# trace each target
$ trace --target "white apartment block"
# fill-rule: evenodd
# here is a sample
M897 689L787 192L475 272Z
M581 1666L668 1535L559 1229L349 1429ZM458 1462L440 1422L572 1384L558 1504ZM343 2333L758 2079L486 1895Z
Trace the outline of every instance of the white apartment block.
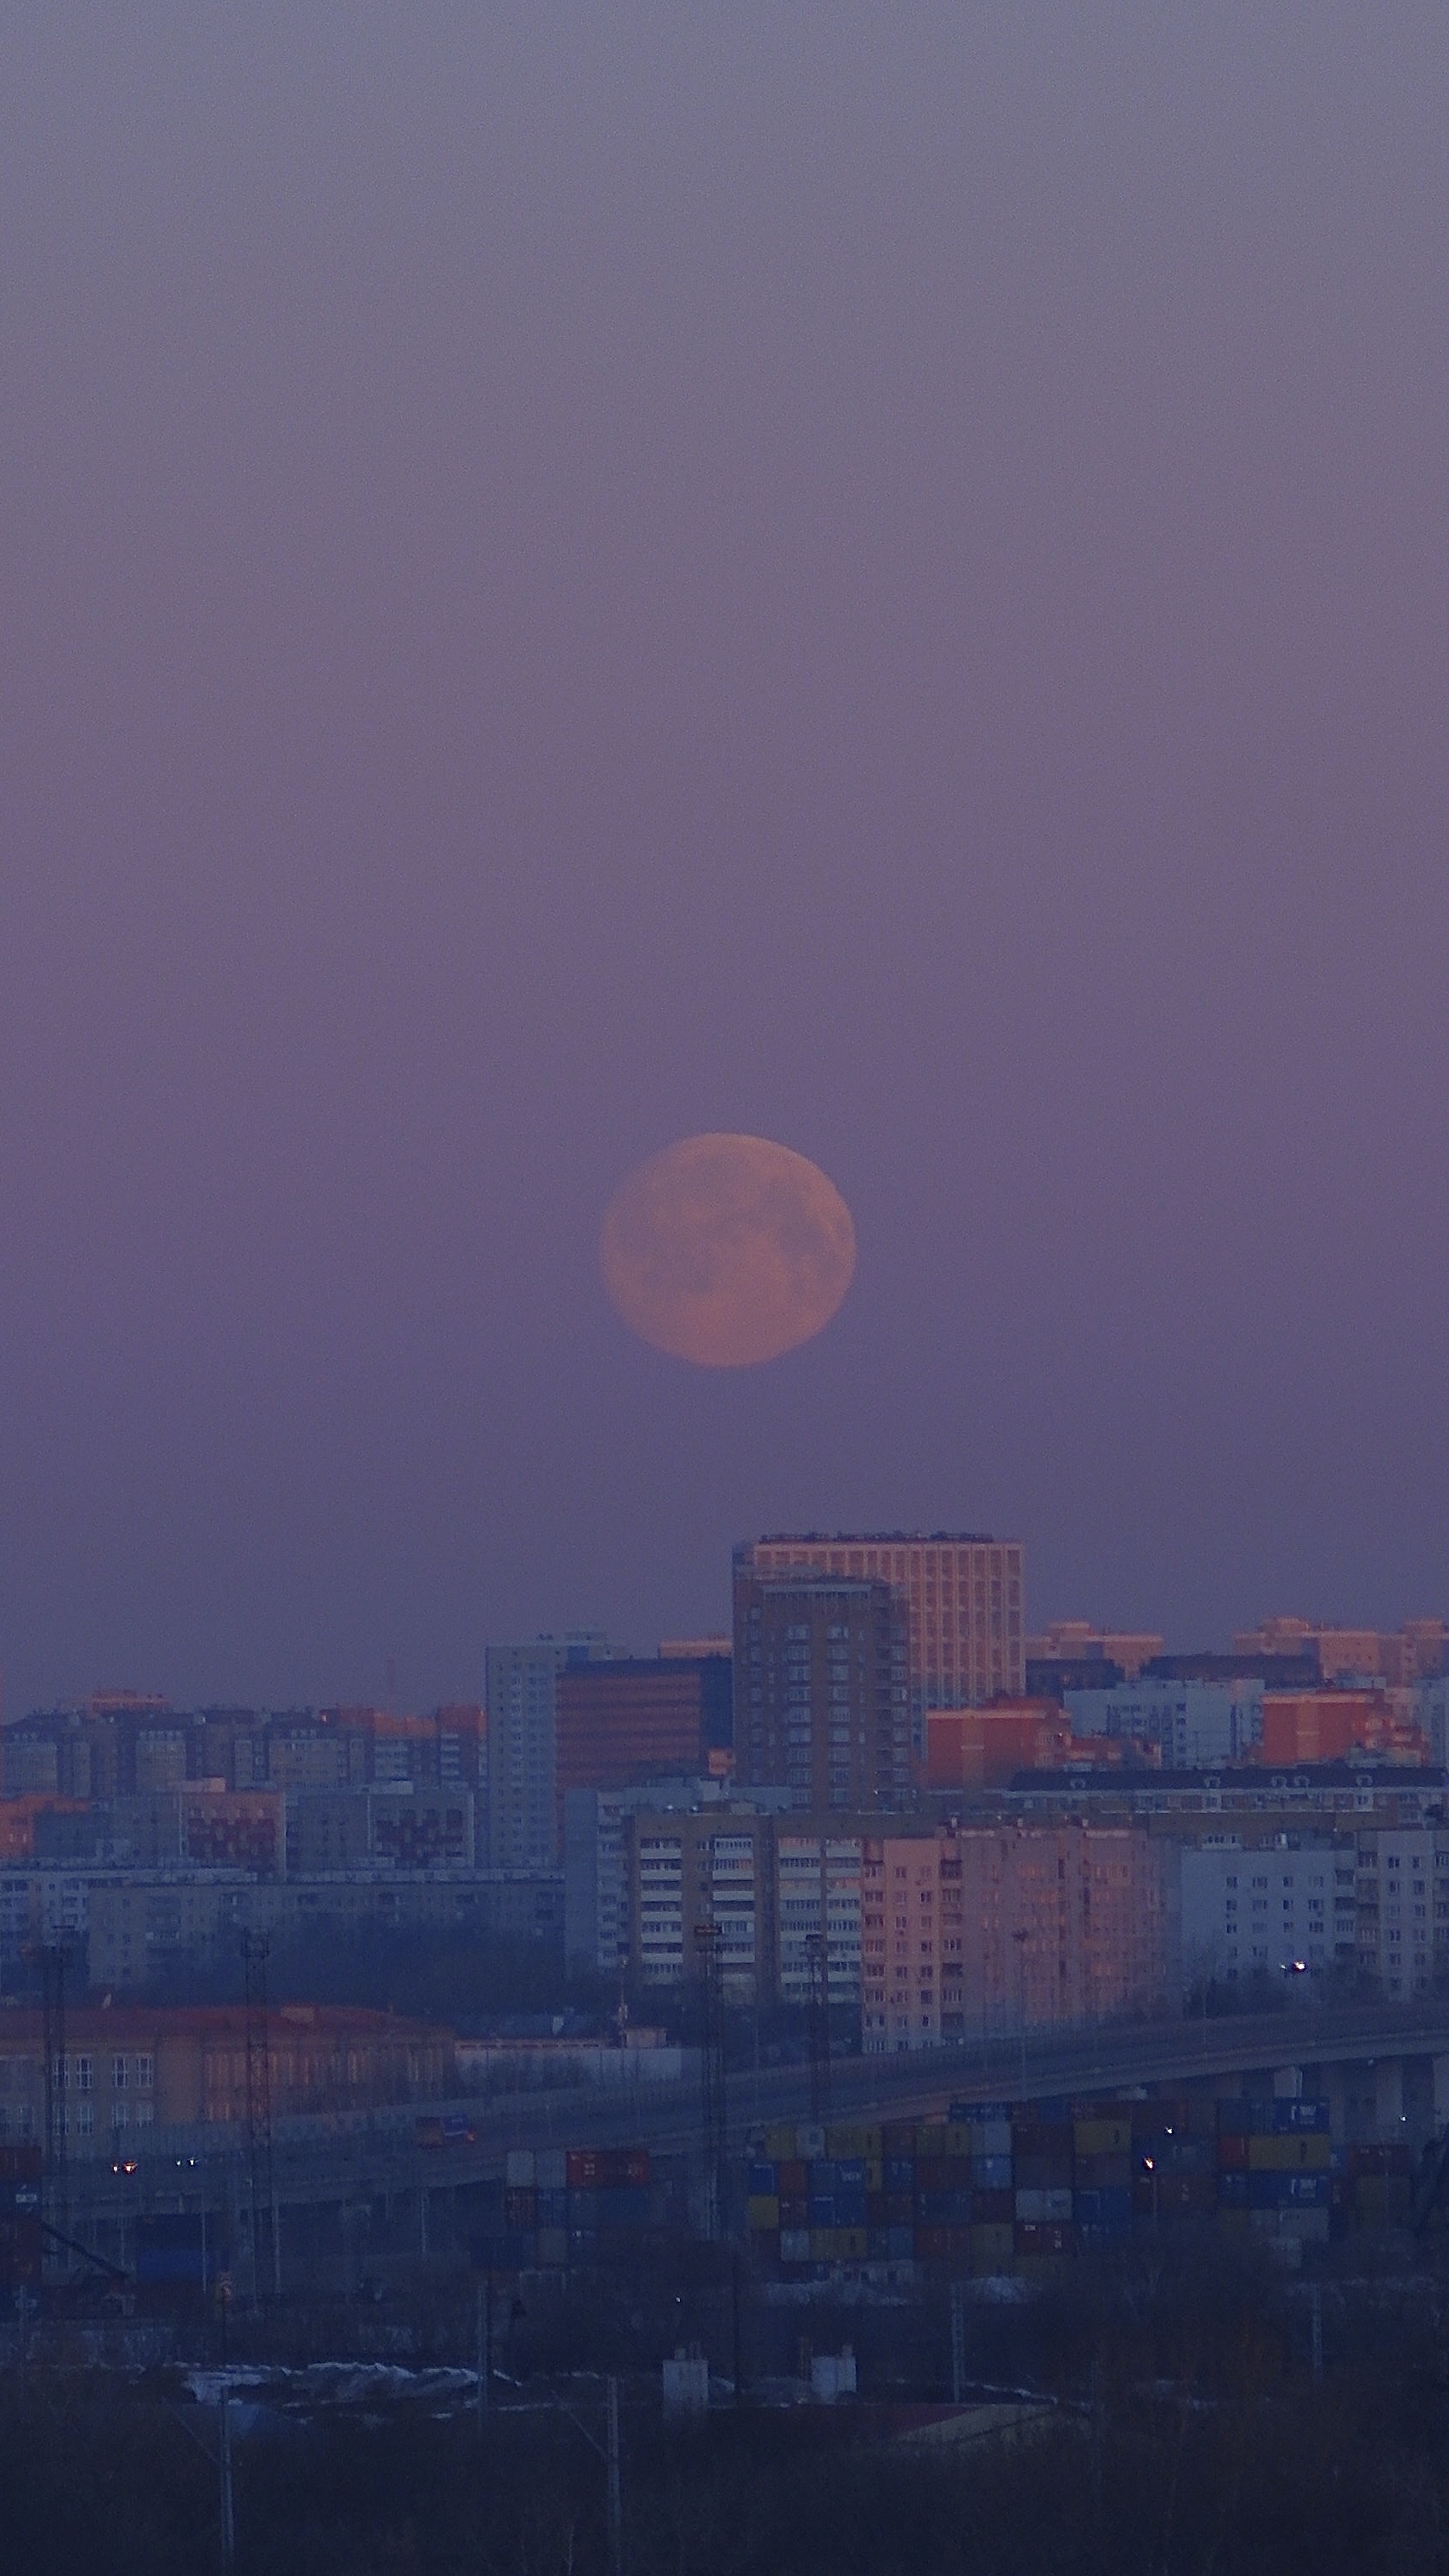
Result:
M1181 1916L1181 1991L1187 1995L1211 1981L1233 1984L1264 1978L1287 1980L1354 1963L1357 1912L1353 1844L1325 1839L1290 1847L1276 1843L1253 1847L1229 1838L1181 1848L1178 1861Z
M782 2002L803 2003L810 1999L814 1966L812 1943L820 1942L829 2002L836 2005L856 2002L861 1982L863 1840L858 1836L831 1837L804 1833L780 1826L775 1839L776 1988Z
M1360 1969L1378 1978L1389 2000L1404 1999L1429 1990L1437 1976L1449 1976L1449 1831L1426 1828L1386 1829L1358 1837L1356 1861L1357 1958Z

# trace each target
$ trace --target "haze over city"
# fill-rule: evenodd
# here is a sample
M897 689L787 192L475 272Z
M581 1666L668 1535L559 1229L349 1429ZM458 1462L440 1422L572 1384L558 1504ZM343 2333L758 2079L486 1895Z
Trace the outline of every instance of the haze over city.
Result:
M1076 1614L1209 1645L1275 1610L1389 1625L1445 1606L1445 812L1446 22L1442 8L880 10L520 9L81 12L66 1L10 16L0 108L4 688L0 705L0 1639L7 1715L114 1681L190 1700L378 1698L478 1697L486 1638L592 1623L635 1645L727 1625L730 1542L772 1528L984 1528L1024 1542L1030 1621ZM762 1135L820 1163L855 1219L855 1283L823 1333L762 1369L700 1372L630 1337L599 1282L598 1225L628 1171L682 1135Z

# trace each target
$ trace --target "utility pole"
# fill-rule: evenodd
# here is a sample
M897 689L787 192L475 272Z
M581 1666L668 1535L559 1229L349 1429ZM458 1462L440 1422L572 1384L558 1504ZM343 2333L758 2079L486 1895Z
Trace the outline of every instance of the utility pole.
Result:
M718 1951L719 1929L713 1922L701 1921L693 1929L700 1974L701 2000L701 2116L708 2202L707 2237L716 2242L723 2233L727 2114Z
M235 2566L235 2531L232 2458L228 2392L224 2385L220 2396L219 2421L220 2527L222 2569L229 2575Z
M1020 1928L1013 1932L1012 1937L1017 1952L1018 1974L1018 2004L1020 2071L1020 2096L1024 2103L1027 2095L1026 2000L1026 1978L1025 1949L1030 1936L1028 1929Z
M253 2309L259 2313L263 2304L261 2237L263 2208L273 2222L272 2268L274 2296L280 2293L279 2249L275 2221L277 2200L273 2156L269 2039L266 1974L269 1942L266 1936L246 1931L241 1934L245 2000L245 2056L250 2203Z
M29 1955L40 1970L44 2061L44 2173L49 2223L55 2238L66 2239L69 2233L67 2148L68 2142L68 2063L66 2038L65 1951L59 1944L36 1944Z
M610 2375L607 2384L607 2514L610 2576L623 2576L623 2542L619 2410L619 2385L617 2377Z
M808 1995L811 2121L815 2126L825 2126L830 2118L831 2071L828 1954L825 1934L817 1932L806 1935L809 1990Z
M485 2275L478 2285L476 2323L476 2352L477 2374L476 2409L477 2427L481 2436L490 2400L489 2382L491 2374L491 2282Z

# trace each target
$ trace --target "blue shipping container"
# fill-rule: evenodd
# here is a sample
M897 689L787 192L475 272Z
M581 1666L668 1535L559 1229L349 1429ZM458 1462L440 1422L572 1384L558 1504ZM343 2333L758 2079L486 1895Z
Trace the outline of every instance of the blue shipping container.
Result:
M981 2190L1011 2190L1013 2182L1013 2161L1010 2155L982 2156L971 2157L971 2177L974 2185Z
M1253 2170L1248 2175L1248 2204L1251 2209L1266 2210L1287 2207L1329 2206L1329 2178L1326 2172L1305 2173Z
M748 2165L747 2190L750 2196L773 2196L778 2190L776 2163L755 2161Z
M888 2260L912 2260L914 2255L914 2232L912 2228L903 2226L892 2226L885 2231L888 2239Z
M1078 2225L1105 2230L1119 2230L1131 2227L1133 2212L1131 2187L1118 2185L1079 2190L1074 2196L1074 2211Z
M1217 2199L1220 2208L1246 2208L1250 2206L1249 2175L1246 2170L1236 2171L1220 2171L1217 2178Z
M835 2194L824 2195L812 2193L807 2204L808 2224L811 2229L833 2229L837 2223L836 2212L837 2204Z
M884 2159L884 2188L886 2192L910 2192L914 2186L914 2157L889 2156Z
M915 2216L918 2224L928 2226L969 2226L972 2222L972 2195L968 2190L919 2191L915 2197Z
M547 2189L539 2188L535 2194L538 2227L565 2228L569 2225L569 2194L565 2188Z
M1272 2098L1218 2104L1219 2129L1254 2135L1287 2135L1299 2132L1324 2133L1331 2127L1327 2100L1283 2099Z
M648 2223L651 2197L648 2185L625 2185L599 2189L596 2195L597 2223L600 2229L643 2226Z

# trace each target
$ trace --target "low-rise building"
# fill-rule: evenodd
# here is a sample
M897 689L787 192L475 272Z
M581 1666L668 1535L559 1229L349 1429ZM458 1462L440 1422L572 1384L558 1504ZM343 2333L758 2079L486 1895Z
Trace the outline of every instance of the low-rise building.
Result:
M249 2018L244 2006L175 2007L73 2006L67 2014L64 2051L52 2071L51 2116L72 2155L110 2154L116 2142L140 2128L244 2123L248 2118L248 2058L254 2099L262 2100L260 2053L264 2052L272 2118L433 2098L454 2089L453 2038L446 2029L363 2008L283 2004ZM0 2141L43 2137L47 2113L43 2020L33 2009L0 2007Z

